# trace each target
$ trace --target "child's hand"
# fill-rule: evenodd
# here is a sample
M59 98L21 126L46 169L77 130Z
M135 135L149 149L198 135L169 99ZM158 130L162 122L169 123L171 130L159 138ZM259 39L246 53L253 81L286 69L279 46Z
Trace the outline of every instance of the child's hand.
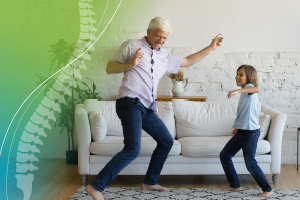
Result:
M232 133L234 136L238 130L239 129L234 129Z
M228 97L229 99L234 95L238 94L240 92L237 90L233 90L235 91L231 91L228 93Z

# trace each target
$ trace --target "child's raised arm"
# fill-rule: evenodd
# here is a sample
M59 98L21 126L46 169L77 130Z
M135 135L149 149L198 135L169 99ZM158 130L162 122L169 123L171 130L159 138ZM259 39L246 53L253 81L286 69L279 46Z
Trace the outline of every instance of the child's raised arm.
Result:
M231 91L228 93L228 97L229 99L234 95L241 93L259 93L260 91L259 87L246 87L248 88L244 88L236 90Z

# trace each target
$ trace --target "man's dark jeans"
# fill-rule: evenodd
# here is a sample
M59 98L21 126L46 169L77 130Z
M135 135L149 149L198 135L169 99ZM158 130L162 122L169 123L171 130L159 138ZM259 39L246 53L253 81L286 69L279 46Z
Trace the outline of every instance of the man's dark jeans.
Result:
M145 107L143 105L138 98L132 98L124 97L126 98L117 99L116 104L116 112L122 123L124 139L124 146L123 150L114 156L99 173L91 184L95 188L101 192L106 188L109 184L118 174L122 170L139 155L141 146L141 133L142 129L148 133L157 142L157 146L152 155L144 183L150 185L156 185L158 177L167 158L168 154L172 147L174 141L166 126L153 110Z
M264 192L268 192L273 191L260 167L257 164L257 160L256 162L255 157L257 146L258 141L260 134L260 129L254 130L243 130L239 129L236 133L224 147L220 154L220 159L228 181L230 183L230 187L237 188L241 187L240 183L231 158L242 148L246 166L248 170L253 177Z

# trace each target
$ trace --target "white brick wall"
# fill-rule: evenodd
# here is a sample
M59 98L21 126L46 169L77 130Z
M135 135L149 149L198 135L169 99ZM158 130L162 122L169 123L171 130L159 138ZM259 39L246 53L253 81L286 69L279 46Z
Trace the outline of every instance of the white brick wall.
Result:
M185 95L204 95L208 97L207 101L228 101L227 94L230 91L238 88L235 83L235 79L236 69L242 64L248 64L252 65L257 69L259 78L259 85L261 89L259 96L260 101L264 104L268 104L278 110L287 114L287 119L284 131L282 150L282 163L287 164L296 164L296 127L300 127L300 52L236 52L221 54L216 51L211 54L200 62L189 68L184 69L185 75L189 80L190 83L186 89ZM93 63L86 72L85 76L92 78L95 82L99 91L104 99L112 99L117 95L123 76L122 74L108 75L105 72L106 64L121 44L129 38L137 38L142 35L138 32L129 32L118 26L113 26L113 28L108 27L105 35L118 35L118 37L110 36L106 36L99 40L92 58L99 61ZM186 56L202 49L204 47L175 47L167 46L167 51L175 55ZM158 89L158 95L167 95L171 94L172 84L170 79L164 74L159 84ZM114 41L108 43L107 38ZM237 96L232 99L239 99Z

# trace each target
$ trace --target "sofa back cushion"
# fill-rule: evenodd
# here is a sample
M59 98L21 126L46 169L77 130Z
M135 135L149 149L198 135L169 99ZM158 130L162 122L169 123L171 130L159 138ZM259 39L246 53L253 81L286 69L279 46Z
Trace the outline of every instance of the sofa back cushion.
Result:
M231 136L233 128L232 128L234 121L236 117L236 112L238 104L238 101L234 101L230 100L225 102L198 102L179 100L172 100L173 106L176 123L176 130L178 138L187 137L196 137L203 136L207 137L214 136Z
M121 136L123 137L122 127L121 122L117 115L115 106L116 102L114 101L102 101L90 100L86 100L84 104L84 107L87 111L89 115L92 111L94 111L100 113L105 119L106 120L107 128L107 136ZM172 104L171 102L156 102L158 109L158 113L156 113L165 124L171 134L174 139L176 134L175 129L175 125L174 114ZM145 137L150 137L146 132L142 130L142 136Z

